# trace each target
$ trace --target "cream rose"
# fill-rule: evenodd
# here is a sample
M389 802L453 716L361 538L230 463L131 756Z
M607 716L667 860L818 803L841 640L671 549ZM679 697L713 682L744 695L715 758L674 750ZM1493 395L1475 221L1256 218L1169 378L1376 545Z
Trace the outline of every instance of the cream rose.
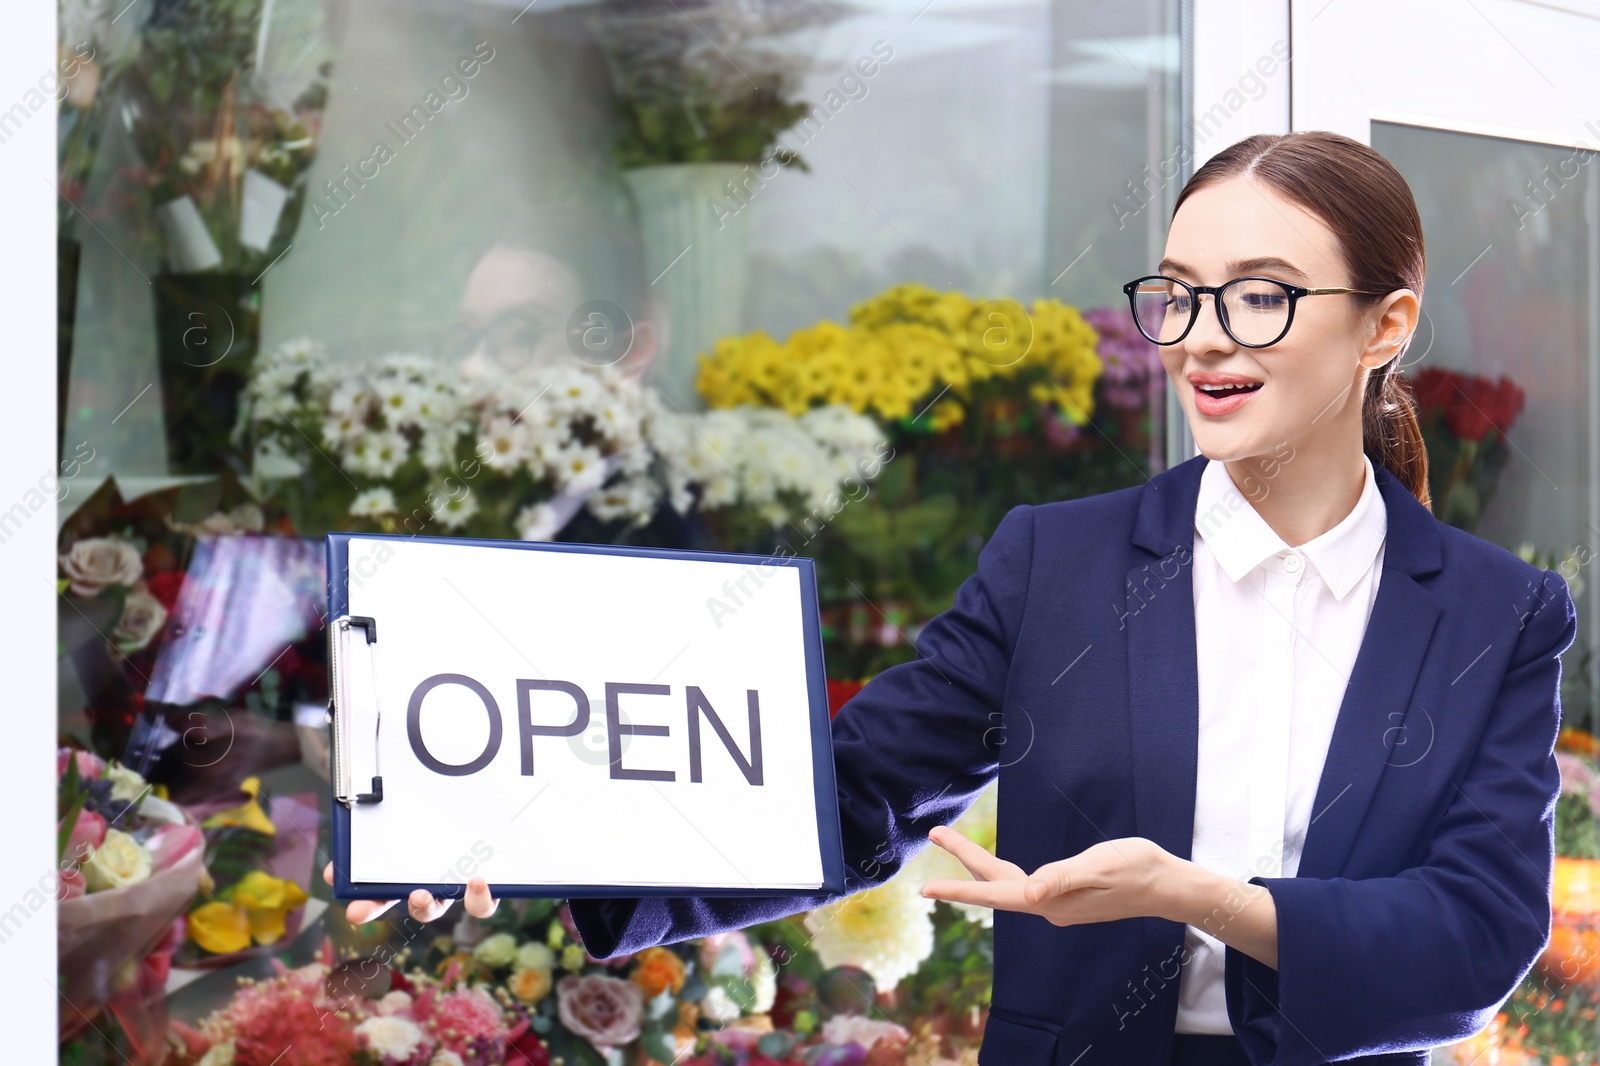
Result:
M609 1048L628 1044L640 1035L644 1004L642 991L633 982L600 974L579 977L570 974L562 977L558 985L558 1014L563 1025L599 1048Z
M70 582L70 591L79 596L92 597L109 585L133 586L143 574L143 566L140 552L129 542L118 537L83 538L74 543L66 554L59 557L62 570Z
M152 858L149 850L124 831L109 828L100 847L93 849L82 868L89 891L99 891L131 885L148 879L152 871Z
M141 775L117 762L109 763L103 773L103 779L112 783L111 799L132 802L145 793L148 785Z
M409 1059L416 1051L423 1039L425 1033L416 1023L402 1017L381 1015L368 1018L355 1027L355 1032L365 1039L368 1048L384 1058L402 1061Z
M522 945L517 952L513 968L520 969L535 969L552 970L555 965L555 956L548 946L540 942L530 941Z
M161 630L167 619L167 611L158 599L143 589L136 589L127 596L121 614L111 636L122 650L131 652L143 649Z

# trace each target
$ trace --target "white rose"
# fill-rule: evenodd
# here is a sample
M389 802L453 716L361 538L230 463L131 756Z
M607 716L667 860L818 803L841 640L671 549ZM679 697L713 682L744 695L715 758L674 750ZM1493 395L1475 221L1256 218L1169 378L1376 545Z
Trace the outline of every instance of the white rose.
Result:
M375 1007L376 1013L382 1016L390 1016L407 1010L413 1002L412 995L402 990L392 990L379 999Z
M488 937L474 947L472 954L474 960L493 968L509 966L517 956L517 946L515 937L508 933L499 933Z
M366 1019L354 1029L356 1033L365 1038L368 1047L381 1056L402 1061L408 1059L422 1042L424 1034L420 1026L406 1018L389 1016L376 1016Z
M145 590L139 589L129 593L125 600L122 612L111 635L112 639L122 650L130 652L144 649L161 630L167 619L167 611L160 601Z
M106 766L101 778L112 783L111 799L132 802L143 794L148 786L146 781L136 772L117 762L111 762Z
M101 845L93 849L82 867L87 888L91 892L123 887L148 879L152 871L152 858L149 850L124 831L109 828Z
M465 1066L464 1061L453 1051L447 1049L437 1052L430 1060L428 1066Z
M61 568L70 581L70 590L77 595L91 598L108 585L133 586L143 573L142 559L137 549L128 541L115 537L81 539L74 543L66 554L59 557Z

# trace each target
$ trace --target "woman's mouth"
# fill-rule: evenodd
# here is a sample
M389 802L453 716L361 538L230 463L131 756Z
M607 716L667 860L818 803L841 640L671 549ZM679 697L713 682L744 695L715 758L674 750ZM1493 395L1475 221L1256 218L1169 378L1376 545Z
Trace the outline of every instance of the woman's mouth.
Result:
M1263 387L1263 383L1258 382L1248 385L1208 386L1194 385L1196 410L1201 414L1208 417L1221 417L1232 413L1240 408Z

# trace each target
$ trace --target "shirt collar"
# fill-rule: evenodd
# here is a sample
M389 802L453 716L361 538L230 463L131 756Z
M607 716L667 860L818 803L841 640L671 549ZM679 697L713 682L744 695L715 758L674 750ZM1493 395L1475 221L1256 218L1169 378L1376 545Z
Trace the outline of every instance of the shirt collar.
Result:
M1197 499L1195 529L1231 581L1237 582L1270 557L1289 548L1259 514L1246 496L1235 486L1223 462L1210 459L1203 470ZM1363 453L1364 485L1355 507L1338 524L1299 548L1341 602L1374 563L1387 531L1387 515L1370 458Z

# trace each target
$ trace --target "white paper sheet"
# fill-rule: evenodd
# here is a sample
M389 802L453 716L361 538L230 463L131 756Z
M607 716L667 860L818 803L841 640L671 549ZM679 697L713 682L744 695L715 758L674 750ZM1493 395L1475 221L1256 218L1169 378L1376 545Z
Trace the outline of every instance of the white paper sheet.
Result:
M357 804L351 813L351 876L356 882L457 883L478 874L493 883L567 885L810 888L821 884L799 567L732 562L355 538L349 544L348 613L376 618L378 641L369 647L354 629L345 664L351 687L353 781L364 792L375 770L369 677L375 667L383 717L377 755L385 786L381 804ZM498 707L502 731L497 751L481 770L461 777L439 773L420 762L407 728L407 707L422 681L443 673L468 676L484 686ZM490 736L489 714L481 698L464 684L444 682L421 698L417 725L424 748L439 762L461 767L482 756ZM524 775L517 679L570 681L581 688L592 708L587 730L575 736L533 736L533 775ZM753 761L747 691L758 693L762 784L751 784L706 716L699 715L703 781L691 781L687 686L699 686L745 761ZM605 682L668 685L669 694L618 694L620 724L667 729L667 734L618 734L621 768L673 772L674 781L611 778ZM528 699L534 726L572 723L575 701L564 692L535 690Z

